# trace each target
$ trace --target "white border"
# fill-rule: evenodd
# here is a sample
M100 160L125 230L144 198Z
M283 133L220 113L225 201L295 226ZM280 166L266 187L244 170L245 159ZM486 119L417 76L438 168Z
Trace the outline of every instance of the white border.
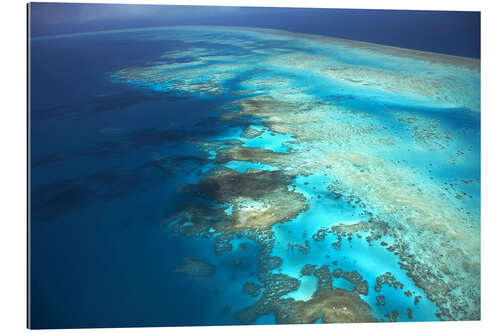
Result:
M475 330L499 331L500 313L497 307L499 294L497 283L500 271L497 254L500 255L498 239L500 218L495 208L499 206L498 199L500 160L497 153L500 141L498 125L500 121L500 107L498 102L500 91L498 63L500 59L498 36L500 18L496 1L442 0L399 1L395 0L337 0L333 1L319 0L230 0L144 1L87 0L77 1L68 0L64 1L54 0L50 2L125 3L150 4L175 4L296 7L446 10L480 10L482 23L482 224L482 320L477 322L361 324L261 326L237 326L192 328L149 328L150 331L168 330L172 332L252 332L256 329L264 331L297 332L312 330L322 332L340 330L347 332L413 332L447 330L458 332L469 332ZM24 1L12 0L2 0L1 5L1 72L0 147L1 156L0 189L1 216L0 261L1 265L0 278L0 331L12 333L25 331L26 323L26 7ZM128 328L127 332L141 332L142 328ZM99 332L116 332L117 329L100 329ZM78 332L94 332L86 329Z

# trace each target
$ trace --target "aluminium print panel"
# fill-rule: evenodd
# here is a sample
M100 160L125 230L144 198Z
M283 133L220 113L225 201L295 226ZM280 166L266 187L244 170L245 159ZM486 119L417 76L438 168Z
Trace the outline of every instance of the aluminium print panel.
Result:
M29 328L52 328L377 322L398 321L480 320L480 94L479 13L408 11L31 3L29 7L29 311Z

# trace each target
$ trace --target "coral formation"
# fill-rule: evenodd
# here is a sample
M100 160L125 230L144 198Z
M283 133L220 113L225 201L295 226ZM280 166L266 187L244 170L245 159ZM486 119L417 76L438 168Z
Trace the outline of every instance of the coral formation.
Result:
M160 62L116 72L112 78L180 94L222 95L230 91L233 98L217 111L221 120L242 127L234 136L192 143L212 157L206 159L216 167L200 173L202 177L197 183L185 184L178 189L179 194L192 196L194 201L165 219L170 231L187 236L215 237L215 253L220 255L233 249L231 241L235 235L243 235L260 245L258 279L262 286L246 284L243 291L261 297L250 307L235 313L242 323L253 323L262 315L273 313L277 323L312 323L321 318L324 322L362 322L375 320L368 304L361 298L368 295L370 285L379 293L385 284L401 291L403 287L391 271L370 280L351 268L346 271L340 267L330 272L329 267L313 263L303 266L297 278L279 272L283 258L271 255L276 240L274 230L279 225L296 220L320 202L327 202L331 207L345 204L351 211L361 211L348 223L334 215L313 233L311 244L306 239L287 241L291 253L296 247L304 257L310 255L312 247L333 236L332 250L340 253L362 237L372 247L382 247L398 258L398 265L438 308L438 317L443 320L474 320L480 318L480 272L479 205L473 205L480 177L470 172L478 167L479 133L473 129L479 106L479 63L473 60L330 38L295 34L263 29L210 28L210 35L218 45L229 45L237 51L225 56L212 54L209 48L194 46L207 36L197 27L167 30L181 33L176 37L194 45L185 50L165 53ZM286 295L299 289L304 277L317 279L317 290L306 300L296 300ZM277 140L285 135L288 139L278 143L287 148L286 153L267 146L249 146L248 142L262 138L265 134ZM332 277L345 279L356 285L353 292L332 288ZM296 179L321 175L327 179L323 189ZM443 170L467 174L459 187L457 179L443 181ZM467 120L459 132L448 119L453 115ZM389 294L376 296L376 306L390 305ZM386 320L397 321L404 308L387 314ZM241 172L231 168L231 162L250 166ZM408 318L416 317L416 312L408 308ZM414 306L418 305L421 295L414 295ZM187 62L175 62L181 58L189 58Z
M172 272L177 273L183 273L190 276L195 277L207 277L215 274L215 267L211 264L204 261L200 260L193 259L189 257L184 257L182 266L179 267L172 270Z
M252 306L237 313L237 318L243 323L252 323L261 315L269 313L273 313L278 323L296 324L299 323L315 323L320 317L324 323L344 323L367 322L374 322L377 320L372 316L370 306L360 298L357 294L340 289L333 289L332 285L331 274L327 266L323 266L314 270L313 274L317 279L318 283L316 291L310 300L306 301L296 301L290 298L281 297L298 288L299 281L295 279L281 275L277 276L269 275L271 279L265 281L266 288L261 298Z

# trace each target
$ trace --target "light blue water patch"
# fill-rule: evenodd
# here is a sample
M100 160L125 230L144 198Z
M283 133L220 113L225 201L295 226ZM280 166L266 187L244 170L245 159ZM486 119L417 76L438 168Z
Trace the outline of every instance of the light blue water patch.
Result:
M435 304L428 300L422 290L416 287L414 283L399 266L398 257L378 244L383 240L390 243L390 239L383 238L369 245L364 239L366 234L359 232L360 238L353 236L352 240L343 239L340 250L335 250L331 245L338 240L336 235L330 234L322 241L314 241L311 236L321 228L327 228L340 223L346 224L355 223L368 220L368 216L362 215L363 209L345 201L341 198L335 200L326 190L330 177L318 174L307 177L300 176L295 179L296 191L305 195L311 208L290 222L275 225L273 229L276 239L272 255L282 258L283 264L277 271L302 280L298 290L288 295L298 299L305 300L310 299L316 288L316 279L308 276L300 277L300 271L307 264L315 264L318 268L323 265L327 265L331 271L336 268L340 268L345 271L358 271L369 284L369 295L362 297L371 307L376 317L380 320L387 320L385 314L389 313L394 309L400 312L399 320L409 320L404 311L409 308L413 311L413 320L439 320L435 315L437 311ZM376 277L390 271L405 287L403 290L384 290L387 305L383 307L376 305L376 293L373 288L376 282ZM332 284L336 287L348 290L353 290L352 284L342 278L336 278ZM413 297L407 297L403 292L407 290L415 291L415 295L423 296L419 304L415 307ZM307 251L300 251L297 246L300 246ZM316 197L320 194L321 198Z
M297 301L306 301L310 299L313 295L317 288L317 278L311 275L312 276L304 276L300 278L300 285L298 289L286 295L282 296L282 298L289 298L289 297L293 298Z
M332 285L336 288L342 289L350 291L353 291L355 287L355 285L349 281L343 278L335 278L332 283Z
M435 321L439 319L434 315L438 312L436 305L426 298L425 294L420 288L416 287L414 282L408 276L398 265L399 258L395 255L383 247L375 244L371 246L362 238L355 237L348 243L344 238L342 246L336 257L342 263L338 266L347 271L357 270L367 281L369 286L369 292L368 296L361 296L372 308L377 317L382 318L383 314L388 313L393 310L401 312L409 308L413 310L413 321ZM390 308L389 312L376 305L376 296L380 293L376 293L373 288L375 285L376 277L390 271L396 279L404 285L404 290L396 290L393 288L382 288L381 294L385 296L387 305L386 308ZM415 307L413 297L407 297L403 292L407 290L411 290L417 295L422 296L419 304ZM325 241L333 238L326 237Z
M386 90L376 89L376 87L362 86L358 84L351 84L341 80L327 79L323 76L319 74L315 74L309 70L291 69L289 70L297 75L303 76L305 80L312 88L307 92L319 97L338 96L355 96L359 100L363 100L384 105L391 105L396 104L400 105L417 107L452 108L458 106L452 102L436 99L431 96L427 96L405 91L391 92Z
M247 147L258 148L262 148L274 151L275 152L284 153L288 152L294 137L290 134L284 134L273 132L262 126L251 126L258 130L263 130L263 133L257 137L253 138L247 138L241 137L240 139L244 142L243 146Z
M278 170L279 168L265 164L261 163L257 163L245 161L231 161L223 165L239 172L242 173L246 172L249 169L256 169L269 171Z
M365 209L354 203L347 203L343 197L337 199L328 189L328 185L332 183L333 178L327 174L316 173L308 176L304 176L300 175L295 178L292 185L288 187L305 196L309 205L309 209L298 216L294 221L294 225L302 226L305 232L310 236L321 228L327 228L340 223L349 224L367 220L369 217L362 215ZM292 224L286 223L281 227L287 229ZM298 234L302 235L303 231Z
M224 213L229 216L232 215L233 207L233 206L231 203L228 208L224 210Z
M369 288L368 296L360 295L371 307L376 317L380 320L386 320L385 315L393 310L398 310L401 314L400 320L411 320L403 317L403 311L409 308L413 311L413 321L432 320L439 320L435 315L438 310L434 303L427 299L423 291L416 287L414 283L398 265L398 257L388 251L383 247L376 245L369 246L363 238L354 237L350 242L344 239L340 250L336 250L330 245L337 240L335 235L328 235L324 241L316 242L309 238L309 251L305 254L295 251L285 250L281 248L274 248L272 255L282 257L283 263L279 271L283 273L300 279L305 285L293 294L304 301L311 297L313 284L309 277L300 277L300 269L307 264L326 265L331 269L340 268L347 272L355 270L367 280ZM376 282L376 277L390 271L404 286L404 290L396 290L392 288L383 288L380 294L385 296L387 305L383 307L377 306L376 296L380 295L373 290ZM352 290L350 283L341 278L334 279L333 286L348 290ZM414 305L414 295L422 296L418 305ZM413 297L407 297L404 293L407 289L414 292ZM280 235L276 237L282 239L287 236ZM337 261L337 265L332 264Z
M207 152L209 155L208 159L215 159L216 155L216 151L214 150L207 150Z

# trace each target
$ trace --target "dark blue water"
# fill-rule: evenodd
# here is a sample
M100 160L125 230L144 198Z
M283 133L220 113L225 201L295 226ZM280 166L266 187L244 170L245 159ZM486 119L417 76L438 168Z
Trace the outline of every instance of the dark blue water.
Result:
M225 276L223 263L213 278L197 279L170 272L181 264L183 255L208 260L231 261L232 257L214 258L212 240L171 238L160 222L173 210L183 206L190 199L176 193L175 189L181 183L197 181L196 171L203 167L202 154L186 141L223 133L231 125L218 123L213 110L225 100L214 98L186 98L124 85L113 81L109 73L124 67L144 64L170 49L183 47L177 43L164 41L160 47L154 47L149 43L128 38L86 37L31 41L31 169L31 280L31 327L36 328L235 324L233 315L223 313L228 295L217 289ZM248 306L252 300L240 292L244 277L258 269L253 263L235 271L241 281L234 296L240 298L241 307ZM251 247L245 253L235 253L242 262L251 262L258 248Z
M476 58L480 58L480 12L437 11L348 9L300 8L219 7L211 6L168 6L146 5L35 3L31 4L33 36L38 36L91 31L158 26L185 25L212 25L241 26L280 29L296 32L316 34L421 50Z

